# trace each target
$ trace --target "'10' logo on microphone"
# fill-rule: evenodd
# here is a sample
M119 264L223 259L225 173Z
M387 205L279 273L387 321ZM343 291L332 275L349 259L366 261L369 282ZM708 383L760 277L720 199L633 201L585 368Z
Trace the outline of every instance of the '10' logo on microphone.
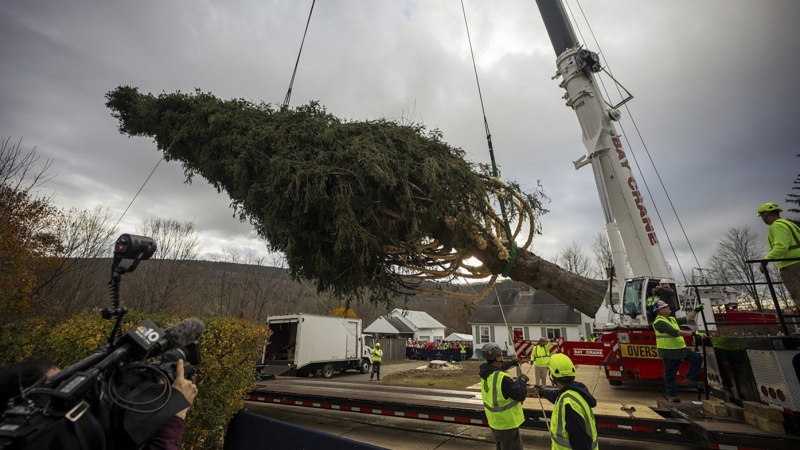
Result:
M153 328L149 328L143 325L139 325L136 330L136 334L140 337L145 339L150 342L155 342L160 339L160 335L157 330Z

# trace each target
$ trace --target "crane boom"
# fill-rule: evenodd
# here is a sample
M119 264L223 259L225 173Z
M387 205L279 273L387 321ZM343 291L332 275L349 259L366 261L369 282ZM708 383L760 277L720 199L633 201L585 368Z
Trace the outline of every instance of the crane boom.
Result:
M597 83L595 73L602 70L598 55L581 47L567 18L561 0L536 0L557 57L557 77L561 78L560 86L566 90L564 97L566 104L574 110L582 129L582 139L588 153L574 162L576 169L591 164L603 213L614 265L617 269L620 293L624 276L629 275L635 278L657 278L662 282L674 282L674 277L661 249L654 225L648 213L644 197L633 175L630 162L614 124L621 116L620 112L605 100ZM645 295L640 287L640 298Z
M573 163L577 169L590 164L592 168L603 213L614 265L618 274L619 292L624 292L623 281L626 275L645 280L644 287L650 278L657 278L661 282L674 283L674 277L661 249L657 235L646 206L644 197L632 173L630 162L614 124L621 116L620 112L605 100L597 84L595 73L603 70L597 54L581 47L568 20L560 0L536 0L557 57L557 69L556 78L561 78L560 86L566 90L565 103L575 111L582 130L582 139L588 153ZM635 303L631 298L624 300L635 319L643 312L642 302L646 296L646 289L639 285ZM639 322L646 323L642 317Z

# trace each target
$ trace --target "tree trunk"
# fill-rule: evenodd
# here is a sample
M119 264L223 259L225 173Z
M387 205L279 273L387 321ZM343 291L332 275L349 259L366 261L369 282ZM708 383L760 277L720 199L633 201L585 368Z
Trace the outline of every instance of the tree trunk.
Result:
M508 278L527 284L536 289L546 291L564 303L593 318L603 301L607 290L607 281L590 279L570 272L528 251L518 249L513 267ZM497 258L497 247L490 242L486 249L482 250L476 248L470 249L470 256L474 256L490 269L492 273L501 274L507 261Z

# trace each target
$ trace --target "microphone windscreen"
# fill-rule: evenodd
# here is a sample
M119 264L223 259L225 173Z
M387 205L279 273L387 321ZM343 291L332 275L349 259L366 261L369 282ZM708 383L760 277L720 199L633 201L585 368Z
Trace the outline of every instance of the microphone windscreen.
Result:
M172 348L179 348L184 347L190 343L199 340L205 328L204 322L196 318L188 318L166 329L166 334Z

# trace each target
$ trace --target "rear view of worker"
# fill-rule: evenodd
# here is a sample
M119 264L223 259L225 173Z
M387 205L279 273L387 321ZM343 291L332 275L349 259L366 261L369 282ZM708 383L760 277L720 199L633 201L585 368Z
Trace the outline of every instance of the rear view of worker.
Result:
M550 375L556 385L556 389L546 389L539 385L535 386L538 395L551 401L554 405L550 421L551 450L571 449L576 450L594 450L598 449L596 421L592 409L598 403L583 383L575 381L576 369L569 357L560 353L552 355L549 364Z
M500 347L493 343L483 345L482 352L487 362L481 365L479 369L479 374L481 378L481 391L485 414L489 425L496 442L496 450L522 450L523 446L519 428L524 421L522 403L527 396L527 385L528 377L522 373L517 380L504 372L520 362L514 357L509 361L505 361Z
M550 352L552 345L545 337L541 337L538 342L533 348L533 355L535 370L535 384L540 385L544 385L548 384L548 370L550 358Z
M374 344L375 346L372 352L372 371L370 377L370 381L372 381L374 376L377 375L377 381L381 381L380 369L381 365L383 352L381 348L381 344L379 342Z

